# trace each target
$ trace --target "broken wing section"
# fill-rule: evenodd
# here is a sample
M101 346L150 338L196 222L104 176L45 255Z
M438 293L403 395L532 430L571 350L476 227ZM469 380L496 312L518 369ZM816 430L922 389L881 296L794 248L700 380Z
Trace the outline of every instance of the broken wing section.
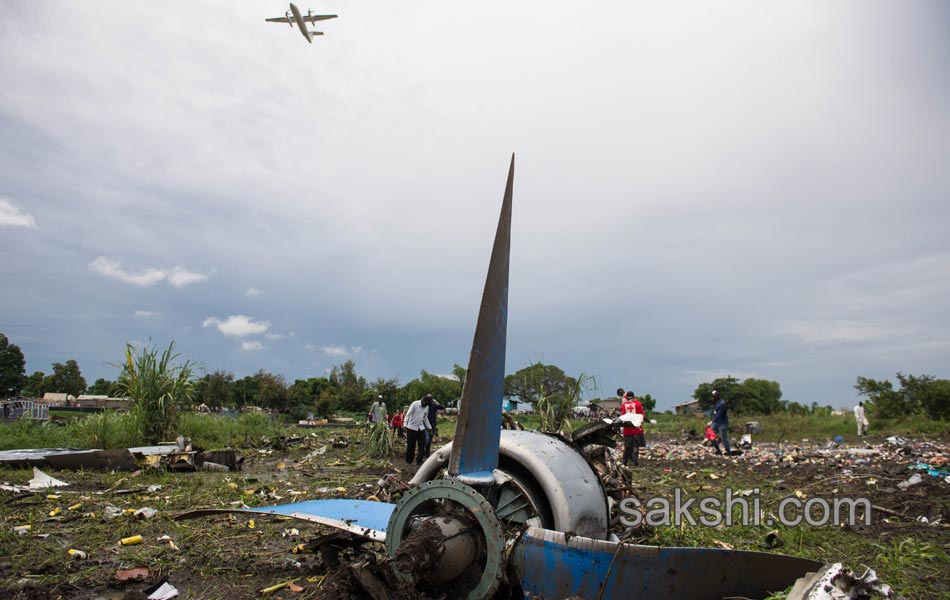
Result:
M240 513L278 515L321 524L340 529L374 541L385 542L388 522L395 507L395 504L362 500L334 499L308 501L264 507L232 509L228 508L214 509L201 509L176 515L175 520L183 520L217 514Z
M768 553L696 548L676 548L647 546L596 540L543 529L530 528L512 554L515 569L526 597L541 597L550 599L583 598L606 598L702 600L730 597L762 598L770 593L784 590L795 583L797 579L822 567L822 563L800 558Z

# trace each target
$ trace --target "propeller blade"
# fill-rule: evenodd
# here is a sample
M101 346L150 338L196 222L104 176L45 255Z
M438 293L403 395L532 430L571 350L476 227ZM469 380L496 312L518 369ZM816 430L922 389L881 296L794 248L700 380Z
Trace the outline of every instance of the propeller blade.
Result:
M511 213L514 170L514 155L512 155L504 197L484 289L464 386L456 431L449 463L449 473L464 483L475 486L491 483L493 470L497 467L504 389L509 273Z
M512 553L512 561L526 597L541 597L550 599L583 598L629 598L633 600L702 600L731 597L763 598L773 592L785 590L799 578L822 567L822 563L801 558L768 553L698 548L657 547L596 540L543 529L530 528Z
M176 515L175 520L183 520L216 514L243 513L281 515L331 526L376 541L385 541L388 522L396 505L387 503L362 500L336 499L323 499L264 507L236 509L201 509Z

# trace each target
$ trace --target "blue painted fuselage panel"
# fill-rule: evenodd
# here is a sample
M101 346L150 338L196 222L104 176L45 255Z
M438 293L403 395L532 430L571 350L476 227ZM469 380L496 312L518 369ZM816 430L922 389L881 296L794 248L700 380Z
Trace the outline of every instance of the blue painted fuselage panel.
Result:
M395 505L386 503L363 500L337 499L324 499L307 501L281 505L251 508L246 510L263 513L292 516L304 514L342 522L351 525L385 532L391 515Z

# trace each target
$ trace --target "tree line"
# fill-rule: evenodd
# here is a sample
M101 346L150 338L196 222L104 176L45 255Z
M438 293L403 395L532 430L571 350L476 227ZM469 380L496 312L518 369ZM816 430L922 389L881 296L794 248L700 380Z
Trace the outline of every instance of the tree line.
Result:
M914 416L921 416L935 420L950 419L950 380L935 378L929 375L905 375L899 372L896 376L900 386L896 389L889 380L877 381L860 375L854 387L860 395L866 397L865 406L868 414L876 418L902 418ZM750 378L741 382L735 377L723 377L707 383L700 384L694 392L694 397L705 411L713 407L712 391L716 389L732 411L737 414L767 414L785 412L798 415L827 415L833 412L832 406L820 406L815 401L808 405L782 399L782 391L779 382Z
M419 376L402 385L398 378L376 378L371 380L357 373L355 361L349 360L332 368L327 375L288 382L284 376L262 370L239 379L228 370L218 370L194 378L188 403L206 404L209 408L256 406L287 413L300 419L311 413L322 416L338 411L358 413L367 410L375 398L381 394L392 412L429 393L443 403L459 400L466 375L466 368L455 363L451 375L440 375L421 370ZM23 352L0 332L0 396L16 396L41 397L47 392L67 393L76 396L84 393L114 396L122 395L121 381L98 378L88 387L76 360L52 364L52 373L48 375L39 370L27 377ZM597 390L596 380L588 375L569 376L559 366L537 362L506 376L503 387L506 396L534 404L536 408L550 412L553 420L561 420L570 415L571 408L579 404L584 393ZM657 402L650 394L637 394L647 410L652 410Z

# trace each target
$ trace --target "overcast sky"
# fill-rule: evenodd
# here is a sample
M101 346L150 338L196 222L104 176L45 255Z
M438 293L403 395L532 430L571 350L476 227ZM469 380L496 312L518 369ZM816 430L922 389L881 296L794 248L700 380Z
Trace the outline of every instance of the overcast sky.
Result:
M950 5L937 1L655 2L300 1L300 7L341 17L318 25L327 34L309 46L296 29L263 21L288 9L282 2L107 2L11 0L0 13L0 330L23 349L29 373L74 357L88 380L114 376L126 342L175 342L183 355L240 377L262 368L294 379L318 375L351 357L362 374L411 380L422 369L440 374L466 363L511 152L516 153L507 372L539 360L598 377L604 395L620 386L658 397L660 409L688 400L698 384L725 375L777 380L788 400L845 406L855 402L855 377L893 378L896 371L950 377Z

